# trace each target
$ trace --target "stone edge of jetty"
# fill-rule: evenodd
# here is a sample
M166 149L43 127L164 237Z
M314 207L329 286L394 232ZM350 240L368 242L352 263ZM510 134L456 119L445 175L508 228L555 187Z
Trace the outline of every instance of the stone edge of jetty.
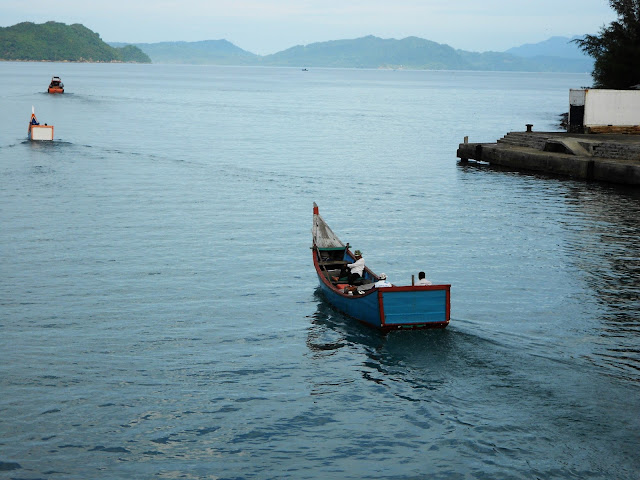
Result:
M630 185L640 185L640 135L616 134L578 134L562 132L534 132L529 125L526 132L509 132L495 143L468 143L468 137L458 146L457 155L463 163L473 160L502 166L517 170L525 170L565 176L592 181L599 181Z

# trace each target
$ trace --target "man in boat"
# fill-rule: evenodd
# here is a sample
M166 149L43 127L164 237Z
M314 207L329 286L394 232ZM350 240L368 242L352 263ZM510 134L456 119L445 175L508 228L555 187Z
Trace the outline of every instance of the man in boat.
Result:
M373 286L373 288L377 288L392 287L393 285L389 282L387 281L387 277L385 273L381 273L378 278L378 280Z
M432 282L426 279L425 276L425 272L421 271L418 275L418 280L416 284L418 286L425 286L432 285Z
M356 250L354 253L355 258L355 262L351 264L346 265L350 272L348 276L348 283L353 286L358 280L362 278L365 266L365 261L360 250Z

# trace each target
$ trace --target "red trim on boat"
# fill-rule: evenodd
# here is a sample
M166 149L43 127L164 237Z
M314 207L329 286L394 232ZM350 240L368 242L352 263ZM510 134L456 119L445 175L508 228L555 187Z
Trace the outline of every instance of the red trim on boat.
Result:
M381 328L385 328L385 320L384 305L382 292L378 288L377 292L378 296L379 310L380 316ZM389 287L384 287L387 288L391 288Z

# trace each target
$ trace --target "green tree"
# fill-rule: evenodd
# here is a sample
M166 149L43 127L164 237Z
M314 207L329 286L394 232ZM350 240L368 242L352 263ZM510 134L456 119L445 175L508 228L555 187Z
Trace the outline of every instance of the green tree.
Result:
M593 74L595 86L600 88L621 89L627 89L640 83L640 0L609 0L609 4L618 15L618 19L607 26L603 26L598 35L587 35L583 38L575 41L581 49L595 60Z

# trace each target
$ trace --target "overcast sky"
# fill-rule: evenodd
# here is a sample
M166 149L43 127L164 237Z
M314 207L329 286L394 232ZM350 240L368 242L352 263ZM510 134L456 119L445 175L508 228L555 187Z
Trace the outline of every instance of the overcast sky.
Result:
M243 49L262 55L277 52L296 45L304 45L321 41L358 38L367 35L398 39L415 36L469 51L502 51L515 46L543 41L552 36L571 36L598 32L599 28L617 18L606 0L110 0L104 1L82 0L0 0L0 26L5 27L26 21L41 23L51 20L68 24L80 23L97 33L107 42L151 43L165 41L193 41L225 39Z

